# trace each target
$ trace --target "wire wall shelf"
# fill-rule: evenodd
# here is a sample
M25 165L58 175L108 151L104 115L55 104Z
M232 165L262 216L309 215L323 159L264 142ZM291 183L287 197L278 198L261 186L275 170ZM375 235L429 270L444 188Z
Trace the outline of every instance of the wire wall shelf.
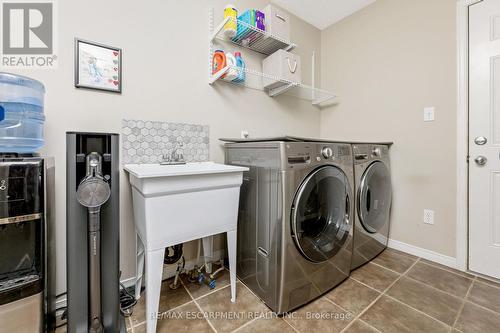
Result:
M314 85L315 79L314 75L315 71L315 53L312 51L312 86L298 82L294 82L278 77L251 69L233 66L226 66L214 74L212 73L213 63L213 57L215 50L215 43L220 42L231 43L254 51L262 55L269 55L281 49L288 51L292 50L298 46L290 41L289 41L262 30L243 21L230 17L225 18L218 26L215 26L213 8L209 9L209 46L208 59L209 81L210 85L220 82L247 88L264 91L271 97L275 97L281 95L286 95L293 96L300 99L311 101L313 105L318 106L337 97L334 93L317 88ZM225 34L224 27L228 23L236 23L237 31L235 36L231 37ZM244 80L230 80L230 78L234 78L236 73L238 78L244 76ZM274 82L273 88L266 88L269 84L270 80Z
M216 82L223 82L238 86L265 91L271 97L275 97L283 94L286 95L293 96L300 99L311 101L313 105L320 105L320 104L334 99L336 95L330 92L320 89L298 82L294 82L264 73L259 72L251 69L232 66L227 66L211 76L209 80L209 84L213 84ZM227 80L228 72L236 73L238 77L244 77L244 80ZM264 81L272 81L276 83L274 88L269 89L264 87Z
M262 54L269 55L281 49L289 51L296 47L297 45L291 42L269 33L247 23L231 17L227 17L216 27L211 36L211 41L218 39L226 42L230 42ZM224 26L232 23L238 27L239 27L238 32L234 37L230 38L225 35Z

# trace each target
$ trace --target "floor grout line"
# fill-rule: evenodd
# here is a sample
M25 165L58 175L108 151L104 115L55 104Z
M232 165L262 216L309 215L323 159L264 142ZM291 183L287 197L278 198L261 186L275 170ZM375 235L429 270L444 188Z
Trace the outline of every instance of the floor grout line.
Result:
M244 283L241 280L237 279L238 282L242 285L255 297L270 311L274 313L259 296L258 296ZM286 314L285 316L282 317L282 318L286 324L290 326L295 332L300 333L298 330L285 319ZM234 332L245 326L251 322L260 318L255 318L257 319L254 319L248 323L241 326L234 331L232 332Z
M244 327L245 327L258 320L259 318L260 317L256 317L251 320L247 322L242 325L231 331L231 333L237 332L238 331Z
M469 303L482 309L495 315L500 316L500 312L496 312L496 311L479 304L476 303L470 300L466 299L465 298L465 303Z
M214 289L205 294L200 296L196 298L195 299L193 295L192 297L190 293L190 297L191 296L193 300L199 300L214 293L224 289L228 287L230 287L230 285L226 285L226 286L221 287L218 289ZM186 289L187 291L187 288Z
M473 274L470 274L466 272L458 271L469 275L471 276L463 276L465 275L459 273L451 268L444 265L439 264L439 266L438 267L438 263L433 262L429 260L425 261L421 261L421 263L425 265L434 267L447 272L454 274L454 275L469 279L470 280L474 280L477 276Z
M359 318L360 319L356 319L359 321L363 323L371 328L377 332L382 333L384 333L375 327L371 325L365 321Z
M282 318L286 324L292 328L292 330L293 330L298 333L300 333L300 331L285 319L285 317Z
M129 323L130 326L129 327L131 333L135 333L134 326L130 317L127 318L127 319Z
M472 289L474 282L477 278L474 278L474 279L469 287L467 292L465 296L454 321L451 329L450 332L452 332L453 328L455 328L456 325L461 315L466 302L467 302L467 298Z
M405 274L414 266L420 261L420 257L405 271L405 273L401 274L382 292L381 292L377 290L380 294L366 307L353 319L351 323L344 328L340 333L341 333L345 332L348 328L352 326L353 323L357 320L373 306L385 293L388 290ZM355 281L360 282L358 281L354 279ZM376 288L371 288L374 289Z
M407 258L415 260L419 259L420 257L413 255L409 253L398 250L394 248L389 247L385 247L387 248L383 251L391 252L396 255L398 256Z
M326 294L321 297L322 298L323 298L330 303L338 307L342 310L352 314L354 314L353 312L336 303L327 297L326 298Z
M184 284L184 283L181 278L180 280L182 285L196 306L201 313L205 313L201 307L197 302L188 289ZM217 333L217 331L213 325L208 318L204 318L207 322L213 331L213 332ZM220 290L224 288L224 287L220 289L218 290Z
M451 325L444 322L436 318L431 315L424 312L396 298L387 294L384 294L384 296L393 300L412 309L413 310L430 318L436 321L441 323L446 326L452 328Z
M370 263L385 269L398 274L399 275L401 275L405 273L399 272L390 268L386 267L385 266L374 261L371 261ZM399 256L401 256L400 254ZM416 260L415 261L416 263Z
M382 333L379 329L375 327L361 318L370 308L384 296L405 306L448 327L450 333L455 329L461 333L461 331L455 328L466 304L469 303L474 305L495 315L499 315L500 313L472 301L468 299L473 288L476 282L493 288L500 289L500 286L496 286L492 280L491 283L479 280L480 277L476 275L465 276L445 267L435 265L431 262L424 261L419 257L414 257L417 259L402 273L401 273L371 260L368 264L372 264L398 275L396 279L391 283L382 291L378 290L355 278L351 275L349 278L358 283L378 293L376 298L356 315L352 317L352 320L340 331L343 333L349 329L357 320L378 332ZM403 277L430 288L462 301L455 318L452 324L447 324L431 315L419 310L392 296L386 293ZM452 294L409 276L408 273L419 263L432 267L454 275L471 281L466 293L463 297ZM189 290L183 280L179 279L182 286L189 296L191 300L163 312L163 313L174 311L192 302L198 309L201 313L205 313L198 301L214 293L222 290L231 286L231 284L226 285L210 291L205 294L195 298ZM355 314L353 312L336 303L328 298L326 293L317 299L323 298L328 302L336 306L340 309L348 313ZM133 333L138 327L146 323L145 320L134 325L131 317L126 318L130 324L128 332ZM231 331L235 333L246 327L263 317L256 317ZM240 283L254 296L265 305L261 298L254 293L245 283L238 279L236 284ZM298 329L291 324L287 319L285 314L281 319L295 332L300 333ZM217 333L215 326L208 318L204 317L211 328L213 332ZM403 254L394 253L397 256L404 257ZM414 259L408 256L409 259Z
M462 273L464 273L469 275L471 276L465 276L455 271L451 268L444 265L442 265L438 266L438 263L433 262L429 260L427 261L422 263L429 266L440 269L458 276L464 277L482 284L498 289L500 289L500 282L493 281L472 272L467 271ZM485 280L487 281L483 281L479 280L480 278ZM457 270L461 273L463 271Z
M461 300L465 299L465 298L467 294L464 296L463 297L452 294L446 291L444 291L438 288L431 285L427 284L424 282L407 275L405 275L405 278L409 279L423 285L428 287L432 289L440 292L452 297L457 298ZM471 280L471 283L469 287L472 286L474 280Z
M351 279L358 283L363 285L364 286L369 288L374 291L375 291L379 294L381 294L384 292L382 291L381 291L371 286L370 286L363 282L353 277L350 277L350 279Z
M481 282L477 280L477 276L472 279L470 279L470 284L468 288L468 290L465 296L461 297L442 290L411 277L412 276L405 275L405 278L410 279L421 284L426 286L432 289L440 292L452 297L468 302L477 306L485 310L487 310L496 314L500 315L500 312L493 310L475 302L469 299L468 298L469 294L473 287L475 282L477 282L481 283Z
M195 300L191 300L187 302L180 305L174 307L165 311L160 312L162 313L165 313L173 311L175 311L179 308L188 304L194 301ZM140 322L134 325L131 321L131 328L137 327L141 325L146 323L146 320L144 320ZM159 310L158 313L160 313Z
M134 327L130 318L129 317L125 319L128 320L129 324L130 325L128 329L126 329L126 332L135 333Z
M350 311L338 304L328 298L329 297L324 296L325 299L326 297L326 300L338 307L344 311L345 311L354 315L352 318L353 318L348 324L341 332L342 332L349 327L353 325L353 324L356 320L360 320L361 322L361 319L357 319L355 314L353 313L355 312ZM366 324L371 327L373 327L372 326L366 323L364 324ZM380 332L378 329L376 330L379 332ZM370 303L369 307L371 305Z
M295 332L299 333L301 332L290 323L284 318L286 317L283 317L283 319Z
M225 288L231 285L229 285L221 287L219 289L211 291L208 293L195 299L189 291L182 280L183 279L179 279L180 282L182 286L191 299L190 301L183 303L172 308L162 312L163 313L174 311L181 307L186 305L192 302L196 305L198 304L195 301ZM131 328L135 328L141 325L146 323L146 319L134 325L131 320ZM203 312L203 311L199 306L198 308Z
M484 279L483 277L477 276L476 277L475 282L477 282L481 284L489 286L493 288L500 289L500 284L494 281L487 280L488 282L483 281L479 280L479 278Z
M458 299L462 300L462 304L458 312L454 322L451 327L451 331L455 328L456 322L457 322L465 304L468 302L494 314L500 315L500 313L476 303L468 299L468 297L472 289L475 282L477 282L477 277L473 278L466 294L464 297L459 297L450 293L441 290L432 286L426 284L418 280L412 278L405 274L413 267L411 267L403 274L401 274L401 277L397 279L394 283L402 277L410 279L423 285L425 285L433 289L441 292ZM438 319L422 311L415 308L396 298L392 296L387 294L387 292L391 286L383 292L380 291L352 277L350 278L359 283L383 295L409 307L414 310L421 313L450 327L450 325L445 323Z

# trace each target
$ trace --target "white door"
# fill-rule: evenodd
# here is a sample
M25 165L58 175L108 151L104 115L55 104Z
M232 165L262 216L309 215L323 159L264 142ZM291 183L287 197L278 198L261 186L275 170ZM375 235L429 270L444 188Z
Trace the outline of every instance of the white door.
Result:
M469 153L470 157L469 168L469 270L500 279L500 103L500 0L485 0L471 6L469 10Z

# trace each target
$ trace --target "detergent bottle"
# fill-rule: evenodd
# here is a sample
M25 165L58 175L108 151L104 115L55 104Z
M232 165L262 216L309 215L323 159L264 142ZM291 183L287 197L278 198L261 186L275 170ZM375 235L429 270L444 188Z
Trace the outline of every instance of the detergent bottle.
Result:
M230 4L228 4L224 9L224 19L228 18L229 16L230 20L224 25L224 34L227 38L231 39L232 38L236 35L237 29L237 18L238 12L234 5Z
M236 78L232 81L235 82L241 83L245 81L246 77L245 67L245 63L242 58L241 56L241 52L236 52L235 51L234 56L236 60L236 65L238 68L238 74L237 78Z
M214 74L226 67L226 58L225 54L223 50L215 50L213 55L212 64L212 74Z

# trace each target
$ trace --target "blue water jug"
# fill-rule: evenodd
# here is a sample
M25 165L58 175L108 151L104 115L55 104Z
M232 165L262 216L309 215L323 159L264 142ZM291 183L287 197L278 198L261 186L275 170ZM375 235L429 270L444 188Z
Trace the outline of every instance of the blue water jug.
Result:
M45 120L44 111L44 99L45 89L43 84L36 80L23 76L7 73L0 72L0 152L19 153L33 153L38 151L44 144L44 136L43 129Z

